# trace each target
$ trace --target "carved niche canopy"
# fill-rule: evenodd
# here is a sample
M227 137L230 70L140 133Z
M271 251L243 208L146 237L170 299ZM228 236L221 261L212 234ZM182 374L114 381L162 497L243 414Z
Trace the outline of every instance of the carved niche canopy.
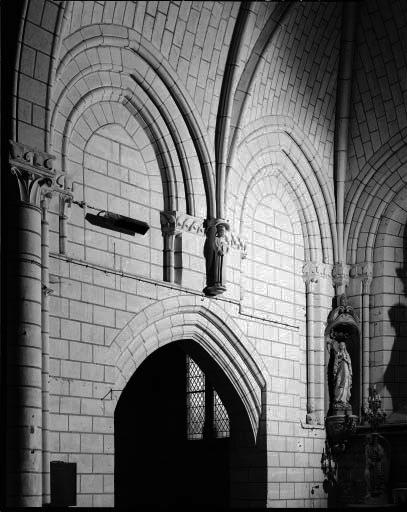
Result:
M352 336L359 336L360 334L359 319L353 308L348 302L345 294L343 294L337 298L337 305L330 312L327 319L327 326L325 330L325 337L329 336L332 334L338 337L342 336L345 338L352 338Z

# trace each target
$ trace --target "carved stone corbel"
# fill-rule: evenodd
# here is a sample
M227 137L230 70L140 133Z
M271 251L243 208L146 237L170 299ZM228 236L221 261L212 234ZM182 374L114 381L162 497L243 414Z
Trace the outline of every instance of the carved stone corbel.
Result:
M344 289L349 283L349 265L338 263L333 266L332 271L332 278L333 284L338 294L340 295L340 289L344 290Z

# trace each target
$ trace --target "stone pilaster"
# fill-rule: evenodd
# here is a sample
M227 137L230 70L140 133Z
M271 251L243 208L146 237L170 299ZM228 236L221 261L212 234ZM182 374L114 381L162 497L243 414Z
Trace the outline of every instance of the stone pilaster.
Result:
M59 195L59 250L62 255L67 253L68 240L67 231L67 224L70 217L73 198L73 193L71 179L67 176L60 175L57 180L58 187L55 188Z
M164 248L163 252L164 256L163 267L163 280L169 282L174 282L174 276L175 272L174 265L175 241L175 237L181 234L182 230L177 225L177 211L162 211L160 214L160 221L164 244Z
M350 276L355 279L360 279L361 284L362 306L361 322L362 326L362 407L367 410L368 404L370 381L370 311L369 307L370 293L370 287L373 276L373 265L369 262L364 262L353 265L350 271Z
M306 261L303 266L303 275L306 291L306 350L307 372L307 407L306 424L321 424L322 420L322 405L317 402L315 388L316 382L315 352L317 349L315 336L314 313L316 286L320 278L320 275L317 262Z
M53 292L49 287L49 228L48 213L49 205L52 195L52 191L45 191L42 197L41 204L41 257L42 269L41 267L42 289L41 320L42 352L42 473L43 475L42 482L43 504L50 504L50 460L49 437L49 356L50 352L49 345L49 295Z

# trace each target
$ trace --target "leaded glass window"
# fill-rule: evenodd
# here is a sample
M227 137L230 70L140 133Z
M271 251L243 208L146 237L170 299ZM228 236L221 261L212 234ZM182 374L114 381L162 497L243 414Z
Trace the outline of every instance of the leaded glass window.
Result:
M187 431L188 439L202 439L205 419L205 375L192 358L187 357Z
M187 356L187 439L203 439L204 437L227 438L230 434L230 425L227 411L217 392L206 378L204 373L197 364L191 357Z
M230 429L229 421L229 417L225 407L216 391L217 390L213 390L213 406L214 410L213 414L214 426L214 433L217 438L222 438L229 437Z

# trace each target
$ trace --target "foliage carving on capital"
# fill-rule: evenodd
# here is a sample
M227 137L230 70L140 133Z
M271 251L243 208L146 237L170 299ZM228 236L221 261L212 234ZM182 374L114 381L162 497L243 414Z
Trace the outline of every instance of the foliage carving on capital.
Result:
M160 211L160 223L163 236L166 235L177 235L183 232L194 234L200 236L205 236L207 229L211 225L215 226L221 222L215 218L210 221L184 213L180 213L176 211ZM245 258L247 254L247 241L229 230L229 225L225 222L222 223L227 227L223 236L223 243L226 244L227 248L231 248L241 251L241 258Z
M177 216L176 221L176 227L178 230L196 234L200 235L204 235L205 231L204 226L204 220L187 214L182 213Z
M204 230L203 226L204 220L184 213L179 213L175 211L160 211L160 221L162 233L164 235L177 235L183 232L187 232L195 234L204 235Z
M350 278L357 278L361 279L363 288L363 293L368 293L370 289L370 285L372 281L373 275L373 264L369 262L363 262L352 265L350 271Z
M302 270L303 276L304 281L306 284L317 283L319 279L318 268L316 263L311 261L306 261L303 266Z
M39 207L41 199L52 190L52 186L53 182L51 178L47 177L39 176L27 170L12 166L11 169L11 173L17 178L21 201Z
M247 254L247 241L230 231L226 231L225 236L225 240L228 247L241 251L241 255L242 259L246 258Z
M333 266L332 271L332 278L334 286L339 286L348 285L349 281L349 266L345 264L339 263L338 263Z
M9 162L11 173L16 177L19 188L21 201L39 207L42 199L48 197L52 192L55 181L55 172L53 168L53 164L54 156L30 147L24 144L9 140Z
M331 266L327 264L320 262L307 261L303 264L302 271L303 275L303 279L306 285L317 283L320 279L324 279L328 278L331 274Z
M174 235L175 233L176 219L176 212L174 211L161 211L160 214L160 221L162 233L164 235Z

